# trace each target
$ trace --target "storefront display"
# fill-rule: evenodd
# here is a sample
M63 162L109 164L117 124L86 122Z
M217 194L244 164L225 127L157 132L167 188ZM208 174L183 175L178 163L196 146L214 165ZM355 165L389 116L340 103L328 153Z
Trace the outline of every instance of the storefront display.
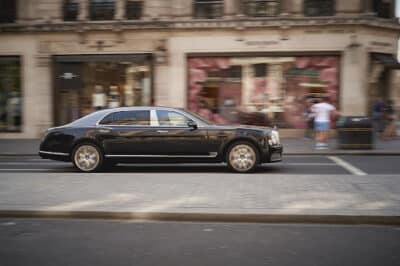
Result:
M188 89L188 106L189 110L196 112L208 119L217 123L234 123L270 126L275 125L285 128L303 128L307 125L304 119L304 114L307 104L315 98L328 97L331 103L337 106L339 86L338 78L339 56L304 56L282 57L252 57L242 56L240 57L188 57L188 74L189 78Z
M56 124L63 124L67 123L96 110L126 106L139 106L152 104L152 97L151 78L152 74L151 63L151 56L147 55L87 55L83 56L59 56L55 58L56 64L56 100L57 104L56 113Z
M17 132L21 131L22 115L22 97L21 88L20 65L20 58L16 56L0 56L0 132Z

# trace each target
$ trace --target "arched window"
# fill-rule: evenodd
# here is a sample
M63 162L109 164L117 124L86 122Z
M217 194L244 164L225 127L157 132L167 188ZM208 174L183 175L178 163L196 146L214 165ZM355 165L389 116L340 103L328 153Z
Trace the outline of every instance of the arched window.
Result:
M280 1L278 0L243 0L242 3L242 7L244 11L247 16L258 17L275 16L279 14L280 6Z
M77 0L64 0L63 5L63 17L64 21L75 21L78 19L79 9L79 1Z
M112 20L114 19L115 7L115 0L90 0L90 9L89 7L90 13L90 19L93 20Z
M333 0L304 0L304 15L307 16L331 16L335 15L335 1Z

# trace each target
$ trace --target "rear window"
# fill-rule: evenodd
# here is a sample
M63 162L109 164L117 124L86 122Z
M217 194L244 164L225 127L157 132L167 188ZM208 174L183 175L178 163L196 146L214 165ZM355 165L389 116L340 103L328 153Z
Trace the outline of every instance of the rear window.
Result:
M98 124L107 125L123 125L144 126L150 126L150 111L148 110L139 110L135 111L125 111L115 112L108 115Z

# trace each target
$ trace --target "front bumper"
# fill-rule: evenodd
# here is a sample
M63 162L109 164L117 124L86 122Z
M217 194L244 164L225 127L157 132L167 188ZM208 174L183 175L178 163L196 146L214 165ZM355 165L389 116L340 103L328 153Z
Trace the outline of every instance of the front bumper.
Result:
M264 155L262 159L262 163L270 163L283 161L282 160L283 146L280 144L276 145L270 145L268 148L268 150L264 151Z

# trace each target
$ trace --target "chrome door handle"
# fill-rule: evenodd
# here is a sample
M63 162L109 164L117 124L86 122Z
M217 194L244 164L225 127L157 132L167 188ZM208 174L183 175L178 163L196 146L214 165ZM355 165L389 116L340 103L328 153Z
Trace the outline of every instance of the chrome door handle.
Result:
M168 130L157 130L158 133L168 133Z

